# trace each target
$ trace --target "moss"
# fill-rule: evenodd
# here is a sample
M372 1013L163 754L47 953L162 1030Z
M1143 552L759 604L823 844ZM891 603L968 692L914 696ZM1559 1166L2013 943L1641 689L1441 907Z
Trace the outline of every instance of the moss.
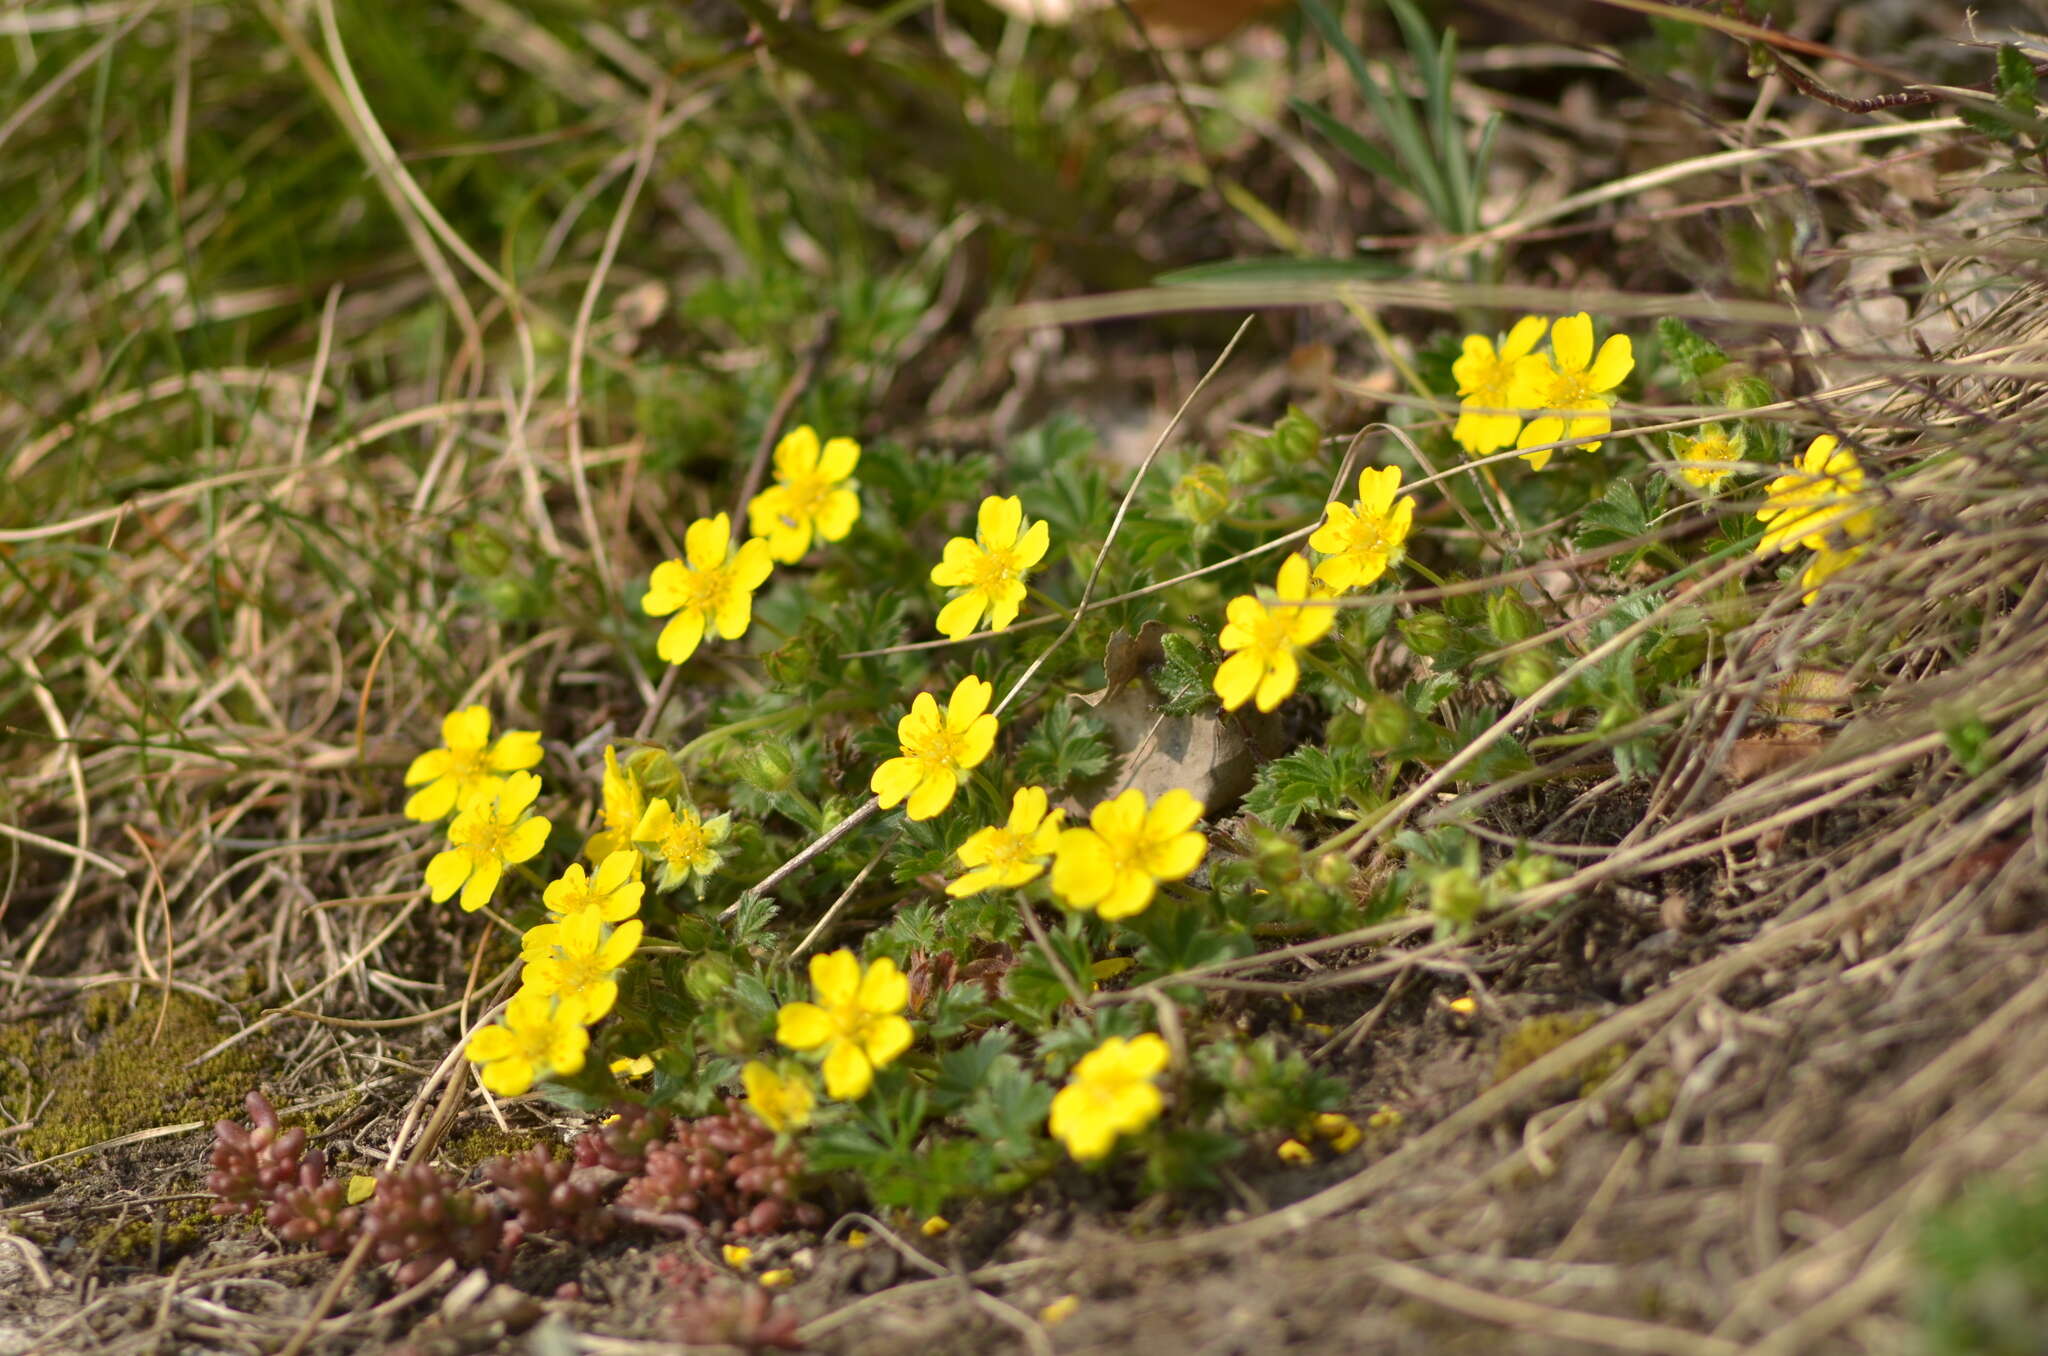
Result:
M165 1007L154 994L128 1008L121 990L102 990L88 995L80 1010L85 1028L100 1037L89 1053L54 1056L47 1044L37 1044L39 1058L27 1062L36 1085L54 1091L37 1126L21 1138L24 1150L40 1159L164 1125L238 1116L245 1094L257 1084L265 1066L262 1054L246 1042L192 1068L187 1065L228 1033L216 1020L213 1006L174 992Z
M204 1207L172 1213L164 1219L160 1236L156 1220L148 1217L119 1220L106 1226L90 1240L89 1249L98 1250L106 1262L133 1264L168 1263L193 1251L205 1241L208 1228L219 1223Z
M474 1168L486 1159L522 1153L537 1144L543 1144L554 1158L565 1159L569 1153L567 1146L536 1135L508 1132L493 1126L485 1126L451 1138L438 1156L451 1165L466 1170Z
M1498 1085L1598 1024L1604 1015L1594 1009L1532 1016L1503 1035L1497 1058L1494 1083ZM1626 1044L1617 1043L1591 1055L1567 1076L1576 1083L1580 1097L1592 1095L1627 1059L1631 1051Z

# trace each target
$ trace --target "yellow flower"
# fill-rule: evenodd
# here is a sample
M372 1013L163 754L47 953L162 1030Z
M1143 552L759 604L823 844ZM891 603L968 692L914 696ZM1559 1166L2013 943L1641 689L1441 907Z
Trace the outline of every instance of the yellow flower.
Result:
M1850 566L1864 554L1865 546L1858 543L1841 550L1825 547L1818 551L1802 573L1803 605L1810 605L1815 601L1822 585L1826 580Z
M1340 1113L1322 1113L1315 1116L1312 1123L1315 1133L1327 1141L1337 1154L1347 1153L1361 1142L1364 1133L1351 1118Z
M986 711L994 693L991 683L970 674L957 685L942 715L931 693L918 693L908 714L899 721L897 730L902 756L882 762L871 778L871 788L886 811L907 798L906 813L911 820L928 820L943 811L955 796L961 773L981 763L991 752L999 722Z
M752 1250L744 1245L724 1244L722 1251L723 1259L728 1266L737 1269L744 1269L752 1259Z
M714 627L722 638L730 640L744 635L751 621L752 595L768 578L773 568L768 545L751 540L733 550L728 515L721 513L712 518L695 520L686 529L684 558L665 561L655 567L641 607L649 617L671 616L656 641L658 657L673 665L683 664L695 653L707 629Z
M1227 710L1234 710L1255 697L1258 711L1271 711L1296 689L1300 667L1295 652L1325 635L1335 625L1336 611L1329 606L1294 606L1309 597L1309 568L1304 556L1290 555L1280 568L1277 581L1277 601L1269 605L1250 595L1240 595L1229 602L1219 644L1230 654L1216 670L1212 686Z
M1552 358L1533 354L1517 361L1509 404L1546 411L1523 426L1515 446L1527 448L1572 438L1605 436L1613 427L1609 412L1614 401L1613 392L1633 369L1632 345L1627 335L1610 335L1595 355L1591 317L1584 312L1557 320L1551 330ZM1553 448L1526 453L1524 459L1539 471L1548 462ZM1600 444L1596 441L1583 444L1584 451L1594 451Z
M934 1215L925 1219L920 1226L920 1233L927 1238L934 1238L942 1235L950 1230L952 1224L942 1216Z
M570 864L560 877L545 887L542 899L547 910L560 919L590 913L608 923L617 923L634 916L640 908L645 888L644 884L634 878L640 859L638 851L628 850L611 852L601 861L594 876L588 875L580 864Z
M1081 1302L1077 1295L1070 1293L1061 1296L1043 1306L1038 1313L1038 1320L1047 1327L1054 1327L1069 1319L1079 1309Z
M440 903L461 889L460 907L473 913L492 898L506 867L532 859L542 850L551 829L550 820L527 813L540 791L540 779L530 772L514 772L491 798L460 812L448 827L449 848L435 855L426 866L425 880L433 900Z
M780 440L772 456L776 483L749 501L748 510L752 536L765 541L774 561L794 564L809 551L814 537L833 543L845 537L859 517L860 506L855 483L849 480L861 454L857 441L838 436L823 444L809 425L799 427Z
M1687 437L1672 436L1672 450L1680 463L1679 474L1686 482L1703 489L1713 490L1738 470L1746 452L1746 439L1739 430L1732 434L1719 422L1709 422L1695 435Z
M761 1286L772 1289L786 1287L794 1282L795 1274L793 1270L788 1268L780 1268L763 1272L758 1279Z
M1394 499L1403 478L1399 466L1361 470L1358 485L1359 498L1356 504L1330 503L1325 521L1309 539L1309 547L1327 557L1314 570L1315 583L1336 593L1370 586L1403 557L1403 546L1411 530L1414 504L1412 498Z
M796 1002L783 1005L779 1011L776 1039L787 1048L800 1051L824 1050L823 1068L828 1096L841 1101L857 1100L869 1090L875 1070L889 1064L909 1048L914 1038L910 1024L901 1016L909 997L908 980L888 957L878 959L864 971L852 951L844 949L812 957L808 968L817 1003Z
M1798 547L1821 551L1840 545L1835 536L1853 542L1869 535L1875 524L1874 512L1858 505L1857 497L1864 488L1864 473L1852 449L1839 446L1836 436L1823 434L1814 439L1803 454L1798 469L1775 478L1768 487L1766 503L1755 516L1768 526L1755 553L1789 552Z
M744 1065L741 1075L746 1092L748 1109L766 1125L780 1135L808 1125L816 1100L810 1084L801 1074L785 1077L765 1063L757 1060Z
M1292 1165L1306 1165L1314 1162L1314 1154L1306 1145L1295 1139L1290 1138L1282 1142L1276 1150L1276 1156L1283 1162Z
M604 770L601 789L601 830L586 841L583 854L594 864L600 864L611 853L632 850L632 832L646 808L647 796L639 777L620 764L613 746L607 745L604 752ZM640 863L636 852L632 874L638 879Z
M606 933L597 912L586 910L557 923L542 924L528 930L522 941L522 987L564 1000L580 1009L585 1024L597 1021L609 1013L616 1001L618 988L614 973L629 960L641 943L645 925L638 919L628 920Z
M652 799L632 833L632 840L650 863L658 863L657 889L666 892L690 880L700 897L707 882L723 863L719 847L730 835L730 815L722 814L704 821L692 807L672 808L665 798Z
M1512 445L1522 425L1522 415L1506 412L1516 407L1512 394L1518 364L1532 352L1549 323L1538 316L1526 316L1517 321L1496 352L1493 342L1483 335L1468 335L1463 342L1461 355L1453 364L1452 371L1461 400L1461 411L1452 433L1454 440L1475 456L1488 454Z
M987 826L970 835L956 851L961 863L971 869L947 886L947 893L955 899L995 888L1013 888L1037 879L1053 856L1064 821L1064 810L1048 811L1048 795L1042 787L1022 787L1015 793L1007 824Z
M857 1229L852 1229L845 1235L844 1240L845 1245L848 1249L857 1251L865 1249L870 1241L869 1237L864 1231Z
M1183 879L1195 871L1206 854L1207 840L1193 828L1203 813L1202 804L1179 787L1165 792L1148 809L1143 792L1134 787L1094 808L1089 827L1065 829L1060 838L1051 878L1053 893L1068 907L1094 910L1104 919L1115 920L1141 913L1150 903L1159 882Z
M1040 563L1048 550L1049 528L1043 520L1025 527L1020 498L988 496L979 505L976 540L956 536L946 543L941 563L930 571L931 582L956 591L935 620L940 634L955 641L973 632L986 614L990 632L1003 630L1014 620L1027 593L1023 580L1030 569Z
M622 1057L611 1060L607 1068L615 1077L627 1081L634 1081L646 1077L653 1071L654 1061L652 1057L643 1055L638 1057Z
M1167 1067L1170 1053L1164 1039L1148 1032L1130 1040L1112 1036L1078 1062L1068 1083L1055 1096L1050 1109L1049 1132L1064 1143L1075 1161L1089 1161L1104 1157L1118 1136L1137 1132L1152 1122L1163 1108L1163 1098L1153 1079Z
M482 1066L480 1076L485 1087L498 1096L516 1096L529 1090L537 1079L551 1074L572 1075L582 1070L589 1041L579 1010L573 1003L558 1003L546 995L524 988L509 1001L499 1023L482 1028L472 1036L464 1052L467 1059Z
M490 739L491 716L483 706L472 706L448 713L441 725L444 748L423 752L412 761L403 779L406 786L424 785L409 797L402 811L407 817L428 823L454 811L466 810L494 795L504 783L505 774L530 769L542 760L538 731L507 731L494 744Z

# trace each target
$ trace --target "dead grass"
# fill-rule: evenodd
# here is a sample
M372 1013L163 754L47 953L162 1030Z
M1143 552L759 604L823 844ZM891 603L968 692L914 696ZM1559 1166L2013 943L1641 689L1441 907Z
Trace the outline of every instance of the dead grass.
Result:
M825 1349L1271 1350L1287 1342L1325 1350L1893 1351L1911 1342L1911 1247L1918 1218L1975 1174L2022 1172L2048 1133L2048 899L2048 469L2039 453L2048 322L2034 229L2039 193L1950 192L1918 156L1767 86L1750 117L1782 124L1773 150L1741 149L1742 124L1641 97L1596 117L1584 86L1509 98L1469 84L1466 97L1527 115L1501 186L1529 207L1489 237L1575 309L1587 289L1777 326L1738 350L1798 392L1778 414L1865 446L1890 519L1880 550L1809 610L1791 588L1717 652L1648 786L1594 777L1456 793L1450 768L1403 802L1412 823L1462 818L1561 847L1575 869L1472 938L1425 942L1426 921L1265 953L1194 976L1243 1024L1299 1032L1298 1003L1362 1115L1395 1107L1403 1128L1344 1160L1253 1175L1187 1215L1123 1217L1048 1195L959 1225L953 1241L826 1262L791 1297ZM218 1012L221 1050L260 1062L265 1088L361 1170L431 1152L453 1127L551 1134L569 1119L538 1103L471 1105L453 1051L512 973L510 941L420 907L424 847L389 795L415 732L448 707L479 699L563 749L636 727L653 698L614 588L672 549L674 515L645 488L683 453L638 421L678 325L644 300L670 269L701 278L737 247L658 140L708 113L743 57L725 53L679 78L602 17L567 41L514 13L469 7L524 89L563 100L588 148L524 168L548 176L545 267L511 277L469 214L434 206L476 186L395 148L325 5L229 24L212 8L130 10L64 64L12 73L33 98L0 124L13 203L47 170L54 190L7 229L11 266L0 599L9 669L0 685L0 1023L33 1023L86 1045L84 996L109 993L151 1023L182 993ZM548 1260L527 1291L581 1279L581 1300L348 1282L335 1314L305 1328L332 1265L222 1230L184 1253L161 1245L197 1195L206 1115L123 1132L60 1162L27 1151L59 1092L24 1064L0 1077L0 1347L275 1351L305 1333L336 1350L395 1340L431 1312L448 1350L482 1350L540 1318L577 1351L652 1350L644 1255ZM1215 350L1198 336L969 333L988 262L922 219L901 270L932 285L910 338L857 382L889 419L974 437L1144 375L1149 403L1171 409ZM279 202L285 232L349 211L386 222L369 247L329 260L237 270L176 261L247 229L227 206L237 176L192 177L191 129L226 62L264 60L297 73L261 98L277 131L331 118L293 150L369 188ZM1707 224L1818 195L1866 231L1812 247L1762 300L1696 287L1683 262L1727 246ZM1277 361L1205 413L1210 432L1292 396L1361 424L1394 398L1391 367L1329 307L1287 337L1335 343L1355 381L1296 377ZM1233 138L1238 175L1334 250L1373 209L1309 147ZM557 566L553 614L524 620L446 559L453 529ZM107 50L141 42L173 136L92 94ZM1535 1015L1594 1010L1601 1020L1497 1082L1499 1045ZM1134 174L1126 218L1178 205L1242 247L1247 222L1203 197ZM1500 292L1416 288L1343 297L1399 317L1455 313ZM1181 145L1163 87L1129 92L1133 156ZM1819 648L1844 656L1822 705L1786 710L1786 685ZM1700 603L1755 563L1734 559L1673 594L1664 612ZM760 346L729 335L702 366L742 374ZM122 344L124 313L175 363L139 362ZM1164 260L1194 257L1170 220L1142 243ZM107 161L65 169L77 137L84 116ZM1951 748L1965 716L1989 735L1966 769ZM1032 1315L1068 1292L1081 1308L1050 1332ZM1628 1057L1582 1096L1585 1065L1621 1047ZM1202 102L1225 59L1185 69ZM1570 584L1605 599L1590 567L1559 567ZM1306 70L1303 92L1340 97L1328 71ZM757 414L788 386L784 370L753 394ZM1371 875L1384 834L1354 844Z

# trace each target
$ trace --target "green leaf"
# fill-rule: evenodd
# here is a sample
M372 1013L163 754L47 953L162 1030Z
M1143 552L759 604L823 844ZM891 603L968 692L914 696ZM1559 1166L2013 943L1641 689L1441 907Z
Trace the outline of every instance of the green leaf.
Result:
M1687 380L1697 383L1729 362L1726 352L1717 345L1698 334L1680 318L1666 315L1657 321L1656 334L1661 348L1680 369Z
M2017 47L2009 43L1999 45L1996 58L1996 92L2001 105L2013 112L2031 117L2035 113L2038 96L2039 79L2032 61Z
M932 1090L934 1108L941 1113L948 1113L963 1105L980 1090L999 1060L1006 1057L1015 1040L1009 1032L992 1028L974 1043L940 1054L937 1075Z
M1012 767L1022 785L1043 785L1055 794L1072 784L1097 778L1109 770L1115 758L1105 723L1076 709L1073 703L1063 700L1054 702L1018 750Z
M1243 805L1267 824L1284 829L1305 814L1330 815L1369 795L1373 769L1366 751L1355 747L1327 750L1311 744L1264 765Z
M1602 499L1588 506L1583 512L1574 540L1580 552L1646 537L1650 533L1649 511L1634 486L1625 480L1618 479L1610 482ZM1613 558L1608 567L1611 573L1621 573L1638 561L1650 547L1646 541L1641 547Z
M1177 633L1168 633L1162 637L1163 663L1154 671L1152 683L1160 698L1160 709L1172 716L1188 716L1208 706L1214 701L1213 680L1216 667L1191 640Z
M990 1063L977 1096L961 1115L961 1121L987 1145L999 1163L1015 1163L1037 1155L1054 1091L1033 1079L1015 1055L1004 1053Z

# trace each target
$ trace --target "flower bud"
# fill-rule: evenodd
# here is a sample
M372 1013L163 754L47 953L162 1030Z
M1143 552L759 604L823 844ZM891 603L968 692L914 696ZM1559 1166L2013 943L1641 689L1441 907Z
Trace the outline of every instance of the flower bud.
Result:
M1555 677L1556 666L1549 654L1541 650L1530 650L1510 656L1501 668L1500 679L1504 687L1518 699L1527 699Z
M1298 844L1285 835L1267 831L1259 833L1254 850L1254 859L1259 879L1270 887L1286 884L1299 878L1301 865L1301 850Z
M1335 891L1343 890L1348 887L1355 873L1355 866L1343 853L1333 851L1320 854L1313 863L1312 876L1316 883L1325 889Z
M1449 617L1439 612L1421 612L1400 622L1399 629L1408 647L1419 655L1432 658L1441 655L1450 648L1455 638L1455 626Z
M712 1007L729 998L735 975L734 967L725 957L715 954L707 954L698 957L691 962L685 974L684 987L694 1001L704 1007Z
M737 771L744 779L761 791L772 795L788 791L795 783L796 760L785 743L776 739L764 739L746 751L737 763Z
M1366 747L1373 752L1387 754L1401 748L1407 743L1412 727L1412 714L1401 700L1383 692L1370 699L1365 713L1363 733Z
M1736 378L1727 382L1723 397L1726 408L1737 411L1750 409L1774 403L1778 397L1768 380L1753 375Z
M1460 866L1438 872L1430 881L1430 909L1439 921L1440 929L1451 932L1463 931L1477 922L1485 907L1485 893L1480 883L1467 868Z
M1518 592L1509 590L1487 597L1485 609L1487 623L1494 636L1504 645L1512 645L1536 635L1544 629L1542 617Z
M450 534L457 566L465 574L478 579L492 579L504 574L511 565L512 552L502 535L486 525L472 524L456 529Z
M668 752L658 747L644 745L631 750L625 761L626 769L650 797L674 800L681 791L682 781L680 770Z
M1204 463L1195 467L1177 481L1171 492L1171 502L1175 511L1197 527L1209 526L1221 518L1230 508L1232 496L1228 478L1221 467L1212 463Z

